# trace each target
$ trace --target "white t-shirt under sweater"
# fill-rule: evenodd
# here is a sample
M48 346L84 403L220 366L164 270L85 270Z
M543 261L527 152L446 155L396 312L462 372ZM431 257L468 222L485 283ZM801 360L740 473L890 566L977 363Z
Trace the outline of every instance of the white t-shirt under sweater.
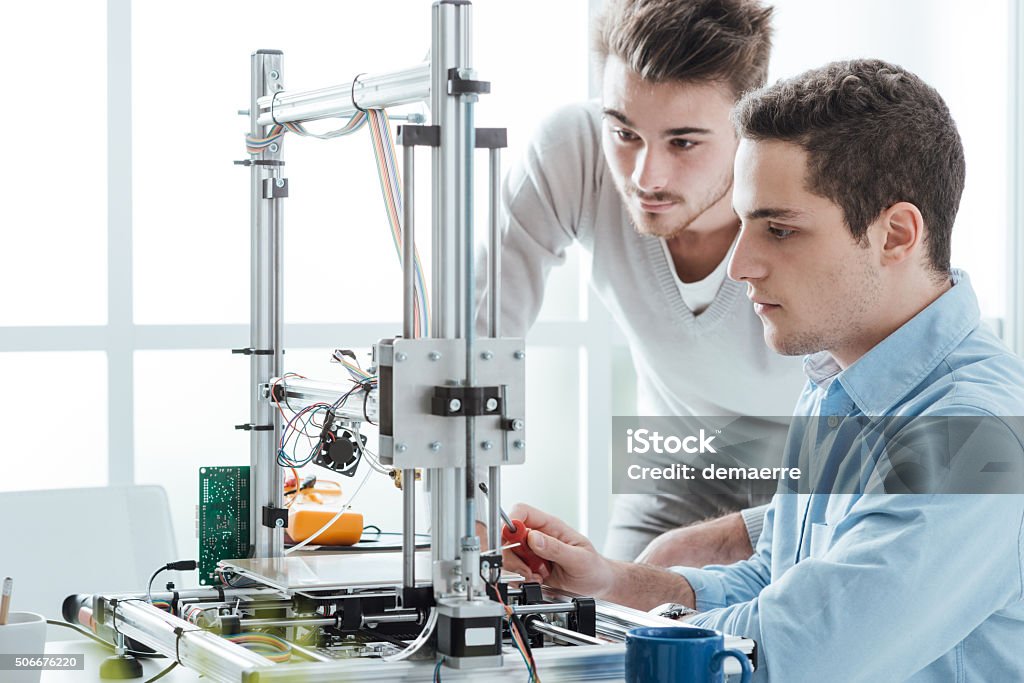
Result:
M504 217L501 308L503 336L525 336L541 309L546 279L551 269L565 262L567 247L579 241L591 261L592 285L627 337L638 379L637 415L682 416L789 416L805 381L800 357L782 357L764 344L762 325L745 294L745 285L723 277L706 309L696 316L684 300L672 260L662 239L636 232L607 166L601 148L601 113L597 101L559 109L541 128L519 164L510 169L503 190ZM607 551L626 560L659 532L722 512L698 501L664 502L661 496L627 495L617 499ZM736 501L737 508L762 501Z

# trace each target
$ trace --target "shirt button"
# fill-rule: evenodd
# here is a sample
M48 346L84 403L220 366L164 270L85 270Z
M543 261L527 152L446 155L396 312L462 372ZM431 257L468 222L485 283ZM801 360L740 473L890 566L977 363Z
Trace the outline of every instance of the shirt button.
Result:
M829 428L836 428L839 423L839 418L836 416L829 416L827 420L827 425L828 423Z

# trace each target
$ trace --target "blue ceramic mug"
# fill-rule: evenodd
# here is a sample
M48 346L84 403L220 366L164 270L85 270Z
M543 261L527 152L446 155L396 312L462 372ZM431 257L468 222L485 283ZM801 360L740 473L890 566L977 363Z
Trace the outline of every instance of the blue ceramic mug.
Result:
M642 627L629 630L626 636L625 679L628 683L721 683L725 680L723 661L730 656L739 661L742 671L741 683L749 683L753 671L748 658L741 651L724 649L724 638L719 632L703 628L687 627Z

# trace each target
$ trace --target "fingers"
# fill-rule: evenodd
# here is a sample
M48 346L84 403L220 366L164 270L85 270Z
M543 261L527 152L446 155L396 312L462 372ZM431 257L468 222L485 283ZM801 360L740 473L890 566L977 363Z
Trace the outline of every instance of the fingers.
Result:
M541 573L539 574L532 572L528 566L510 549L502 552L503 560L503 565L506 570L520 575L528 582L544 582L550 573L546 567L542 568Z
M533 529L572 545L590 547L591 545L588 539L563 521L555 516L533 507L522 503L515 504L510 513L511 518L522 520L528 528Z

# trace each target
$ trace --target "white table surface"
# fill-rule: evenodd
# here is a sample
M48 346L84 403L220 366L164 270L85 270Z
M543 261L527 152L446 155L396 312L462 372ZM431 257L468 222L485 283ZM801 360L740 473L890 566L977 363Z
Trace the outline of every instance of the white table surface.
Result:
M112 651L88 639L76 640L48 641L46 645L46 653L56 655L85 654L85 667L83 671L42 671L41 683L106 683L110 683L110 679L100 679L99 668L105 658L112 655ZM144 674L143 678L128 679L128 683L142 683L172 664L171 659L141 659ZM198 673L179 666L158 681L158 683L194 683L201 679ZM56 628L50 625L50 629Z

